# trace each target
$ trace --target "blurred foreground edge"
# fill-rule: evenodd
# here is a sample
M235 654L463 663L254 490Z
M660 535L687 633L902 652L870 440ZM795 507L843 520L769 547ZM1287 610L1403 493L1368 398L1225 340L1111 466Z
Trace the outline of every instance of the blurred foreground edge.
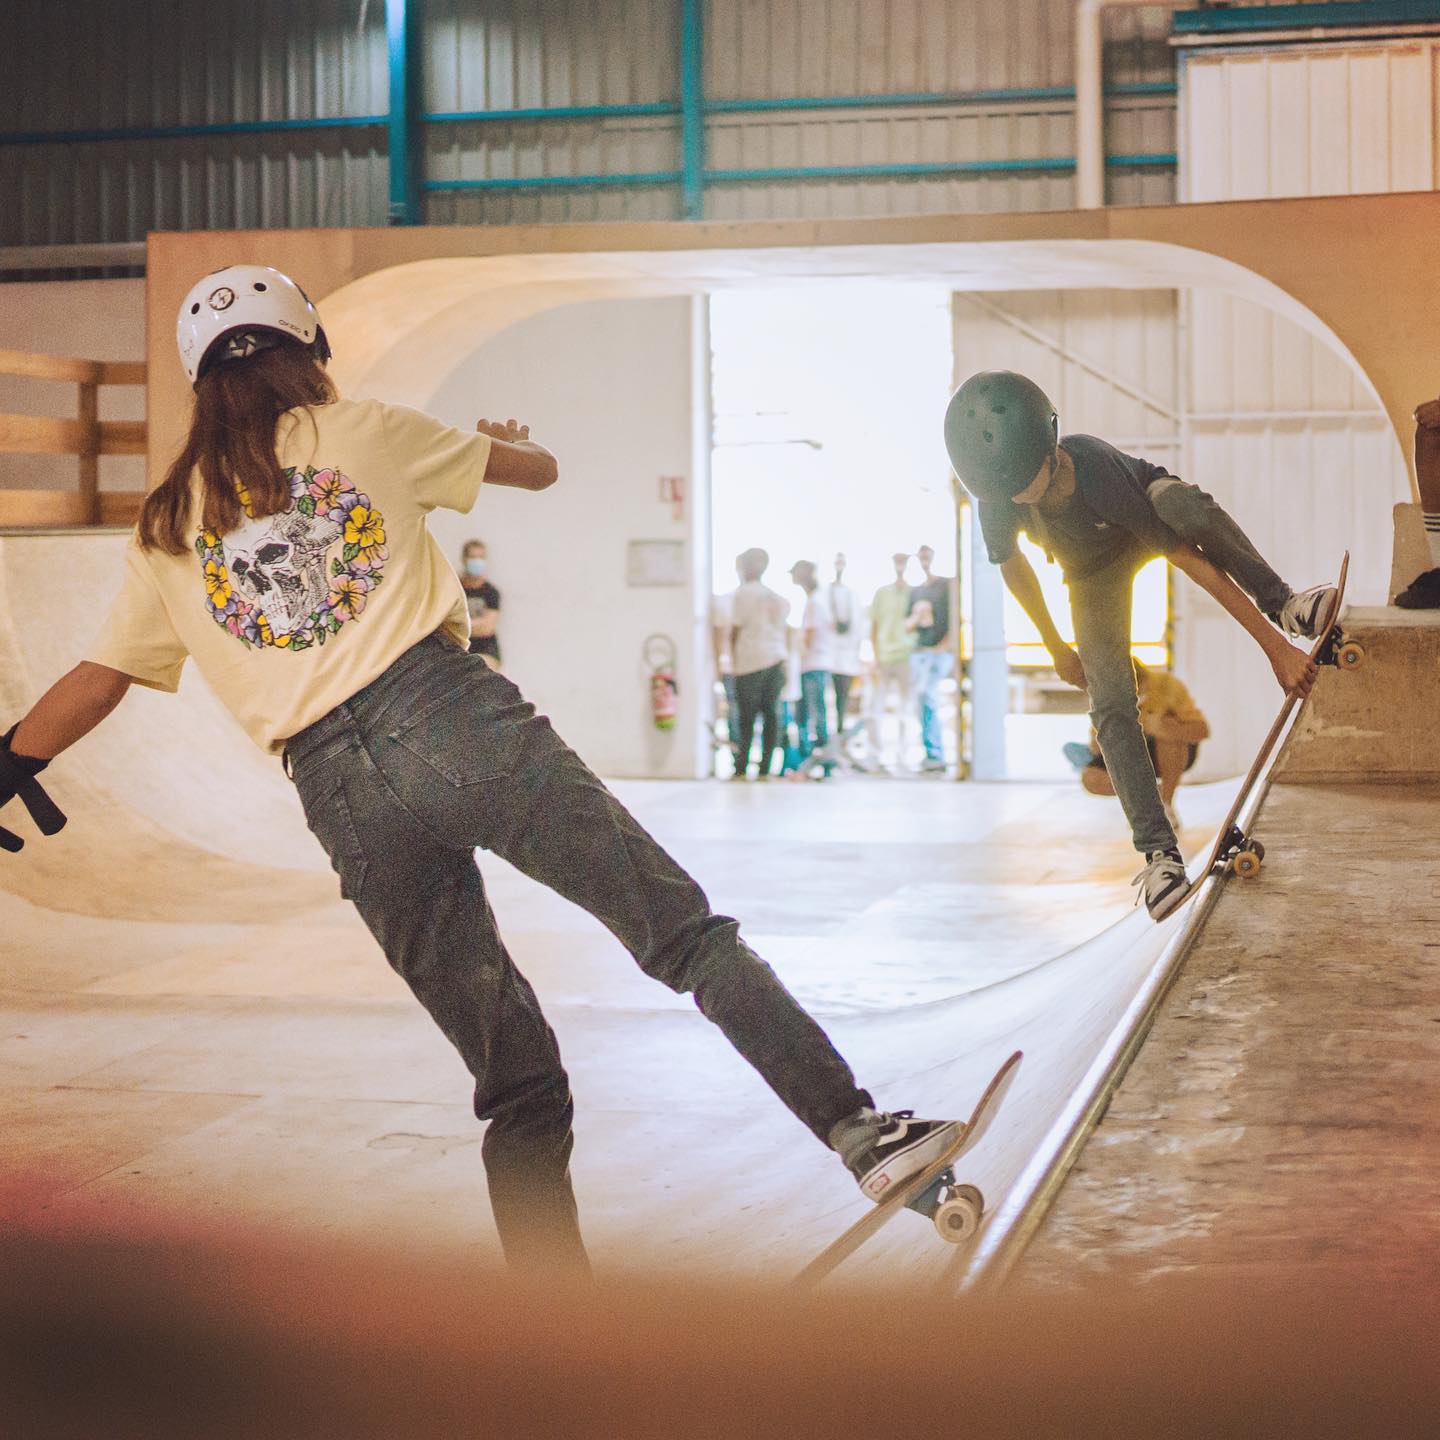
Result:
M708 1440L712 1437L962 1436L1401 1436L1434 1434L1440 1414L1436 1257L1406 1258L1391 1275L1329 1271L1321 1264L1218 1280L1190 1274L1133 1286L1118 1278L959 1300L905 1291L728 1287L630 1275L582 1289L541 1275L518 1279L464 1255L408 1261L315 1242L120 1226L100 1220L70 1232L11 1224L0 1237L0 1434L22 1440L79 1437L337 1437L488 1436Z

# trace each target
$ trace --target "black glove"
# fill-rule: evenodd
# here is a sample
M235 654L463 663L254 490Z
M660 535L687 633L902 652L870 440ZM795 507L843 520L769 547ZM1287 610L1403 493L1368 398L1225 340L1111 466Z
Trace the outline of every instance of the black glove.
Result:
M18 723L0 739L0 808L18 795L42 834L48 836L56 833L66 825L67 818L35 778L50 762L13 754L10 747ZM16 853L23 848L23 839L0 825L0 849Z

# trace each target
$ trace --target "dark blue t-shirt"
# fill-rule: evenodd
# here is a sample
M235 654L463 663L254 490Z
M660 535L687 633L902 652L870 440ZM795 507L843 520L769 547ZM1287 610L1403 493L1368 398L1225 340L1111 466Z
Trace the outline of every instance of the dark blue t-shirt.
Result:
M1067 579L1092 575L1123 558L1137 563L1174 550L1180 540L1151 506L1146 493L1151 483L1170 474L1163 466L1127 454L1097 437L1080 434L1062 436L1060 442L1075 464L1076 490L1063 514L1044 514L1036 506L1018 506L1008 502L980 502L977 510L990 561L999 565L1015 554L1017 534L1023 530L1060 564Z

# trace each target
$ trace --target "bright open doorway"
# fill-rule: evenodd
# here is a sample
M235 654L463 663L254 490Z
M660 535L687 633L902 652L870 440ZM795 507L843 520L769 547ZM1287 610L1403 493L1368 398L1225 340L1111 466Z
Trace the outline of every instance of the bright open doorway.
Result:
M969 510L959 516L939 424L956 378L954 296L944 285L858 281L717 292L710 301L713 432L711 529L713 590L718 598L734 590L736 556L754 546L771 558L764 582L790 602L789 625L799 628L806 597L789 576L796 560L815 561L822 586L831 583L836 554L846 556L844 581L861 609L861 674L847 711L843 757L859 767L906 775L922 768L918 699L891 689L871 726L873 666L869 611L878 590L895 582L892 554L932 547L935 574L955 578L963 669L939 686L938 707L948 773L972 757L969 680L1004 691L989 700L1003 712L1003 760L987 772L992 778L1055 779L1074 774L1062 748L1088 739L1085 696L1058 683L1034 627L972 546ZM1138 576L1135 592L1136 655L1163 668L1168 658L1168 595L1164 562L1155 562ZM997 605L1004 638L1004 665L972 669L975 606ZM1070 635L1069 602L1057 568L1026 544L1062 633ZM792 758L798 737L793 706L799 698L799 661L791 659L786 689ZM716 774L730 774L730 746L717 693ZM913 557L904 577L913 586L923 578Z

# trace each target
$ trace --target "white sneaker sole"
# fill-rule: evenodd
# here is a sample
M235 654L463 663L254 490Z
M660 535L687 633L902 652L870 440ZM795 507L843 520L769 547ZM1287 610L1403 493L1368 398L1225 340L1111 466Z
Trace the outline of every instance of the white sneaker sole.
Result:
M914 1145L891 1156L880 1166L870 1172L861 1183L861 1191L870 1199L878 1202L889 1192L913 1177L932 1163L955 1142L963 1128L963 1122L952 1121L918 1141Z
M1158 921L1167 917L1193 890L1195 882L1190 882L1176 890L1162 901L1158 907L1152 908L1147 904L1147 910L1153 920Z

